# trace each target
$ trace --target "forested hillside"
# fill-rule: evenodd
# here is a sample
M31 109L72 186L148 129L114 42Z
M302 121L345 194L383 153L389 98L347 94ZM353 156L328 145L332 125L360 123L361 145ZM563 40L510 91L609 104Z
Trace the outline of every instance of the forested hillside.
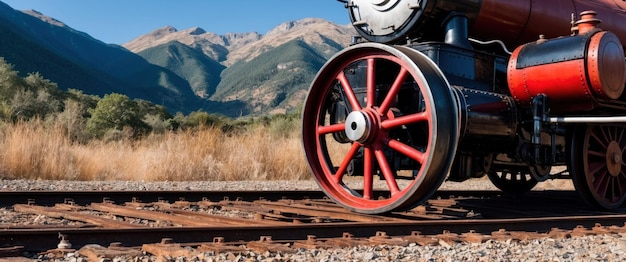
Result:
M214 94L221 79L220 75L226 67L193 48L176 41L171 42L147 49L137 53L149 62L164 68L168 68L178 76L188 81L192 89L196 95L203 98L207 98Z
M140 56L131 52L120 46L106 44L60 22L33 11L25 12L16 11L4 3L0 2L0 55L22 73L36 72L58 84L61 90L78 89L88 94L101 95L112 93L121 93L133 98L139 98L163 105L172 112L189 112L199 109L202 104L201 100L193 92L188 82L169 70L150 63Z
M211 99L220 100L237 100L246 102L250 111L255 113L275 111L283 113L290 112L297 108L299 104L303 100L309 85L318 70L327 60L313 48L301 40L294 40L264 53L249 61L239 61L225 70L222 76L222 80L218 86L215 94Z

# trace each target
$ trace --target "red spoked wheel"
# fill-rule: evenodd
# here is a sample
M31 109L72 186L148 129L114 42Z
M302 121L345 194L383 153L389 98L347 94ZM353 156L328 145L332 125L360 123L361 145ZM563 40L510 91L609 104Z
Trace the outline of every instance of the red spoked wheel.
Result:
M620 207L626 199L626 164L624 161L624 152L626 149L626 133L624 127L619 126L597 125L591 125L577 128L572 137L570 143L570 152L571 154L569 166L571 175L577 192L591 205L605 209L615 209Z
M429 58L411 48L390 46L374 43L366 43L347 48L329 60L321 69L311 86L303 108L302 121L303 148L314 178L325 193L336 202L353 211L371 214L410 209L428 199L439 187L449 172L458 142L458 107L449 85L440 70Z

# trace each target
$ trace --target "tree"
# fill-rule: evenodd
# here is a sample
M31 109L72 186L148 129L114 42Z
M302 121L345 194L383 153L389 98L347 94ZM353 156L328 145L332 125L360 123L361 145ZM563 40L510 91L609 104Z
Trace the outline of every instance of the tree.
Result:
M100 99L100 97L94 95L90 95L83 93L83 91L75 89L69 89L66 93L67 99L75 101L80 104L82 109L80 114L87 120L91 115L90 110L94 109Z
M23 79L28 89L34 92L44 90L56 99L60 99L60 100L64 99L64 92L59 89L57 84L45 78L39 73L35 72L36 73L30 73Z
M184 128L207 127L218 127L227 125L229 120L228 118L220 115L215 114L211 114L201 110L199 110L190 113L182 123Z
M52 119L55 125L59 125L73 141L86 142L89 137L85 135L86 124L86 120L84 112L87 109L84 109L84 104L82 104L78 101L69 98L64 101L64 107L63 111L59 113Z
M48 116L62 111L62 103L63 93L58 88L56 84L46 79L38 73L32 73L23 79L22 84L11 87L6 94L13 94L10 99L9 108L9 113L11 121L28 120L37 117L43 119ZM3 98L7 99L8 97Z
M18 72L13 69L13 65L10 64L5 61L4 58L0 57L0 101L5 102L3 103L8 103L11 98L15 95L16 90L24 88L24 83L23 79L19 77Z
M113 130L123 131L126 128L131 128L135 136L147 133L150 128L146 123L142 121L143 116L139 114L137 103L129 98L130 97L120 94L115 93L106 95L99 101L94 109L89 112L91 112L91 116L87 122L87 132L101 139L108 131Z

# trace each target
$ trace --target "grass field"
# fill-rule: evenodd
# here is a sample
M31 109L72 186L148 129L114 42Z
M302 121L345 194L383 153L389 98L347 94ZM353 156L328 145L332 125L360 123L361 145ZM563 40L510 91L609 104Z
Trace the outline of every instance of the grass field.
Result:
M299 132L274 132L271 128L262 126L255 127L235 135L223 133L219 128L204 128L193 131L169 132L164 134L150 135L138 140L103 141L97 140L86 143L72 142L61 128L44 127L38 121L0 126L0 145L3 150L0 153L0 178L17 179L88 180L166 181L200 181L267 180L297 180L306 179L310 177L301 147Z

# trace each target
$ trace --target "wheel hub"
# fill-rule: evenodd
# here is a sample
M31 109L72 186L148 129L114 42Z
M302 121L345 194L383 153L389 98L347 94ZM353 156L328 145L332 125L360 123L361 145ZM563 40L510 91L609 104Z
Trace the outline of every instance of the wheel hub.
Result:
M375 124L374 122L375 120L366 113L361 111L353 111L347 116L345 124L345 132L347 137L351 140L355 142L364 143L368 141L373 136Z
M606 157L607 168L610 174L615 177L619 175L621 171L622 163L622 152L619 144L615 141L611 141L607 148Z

